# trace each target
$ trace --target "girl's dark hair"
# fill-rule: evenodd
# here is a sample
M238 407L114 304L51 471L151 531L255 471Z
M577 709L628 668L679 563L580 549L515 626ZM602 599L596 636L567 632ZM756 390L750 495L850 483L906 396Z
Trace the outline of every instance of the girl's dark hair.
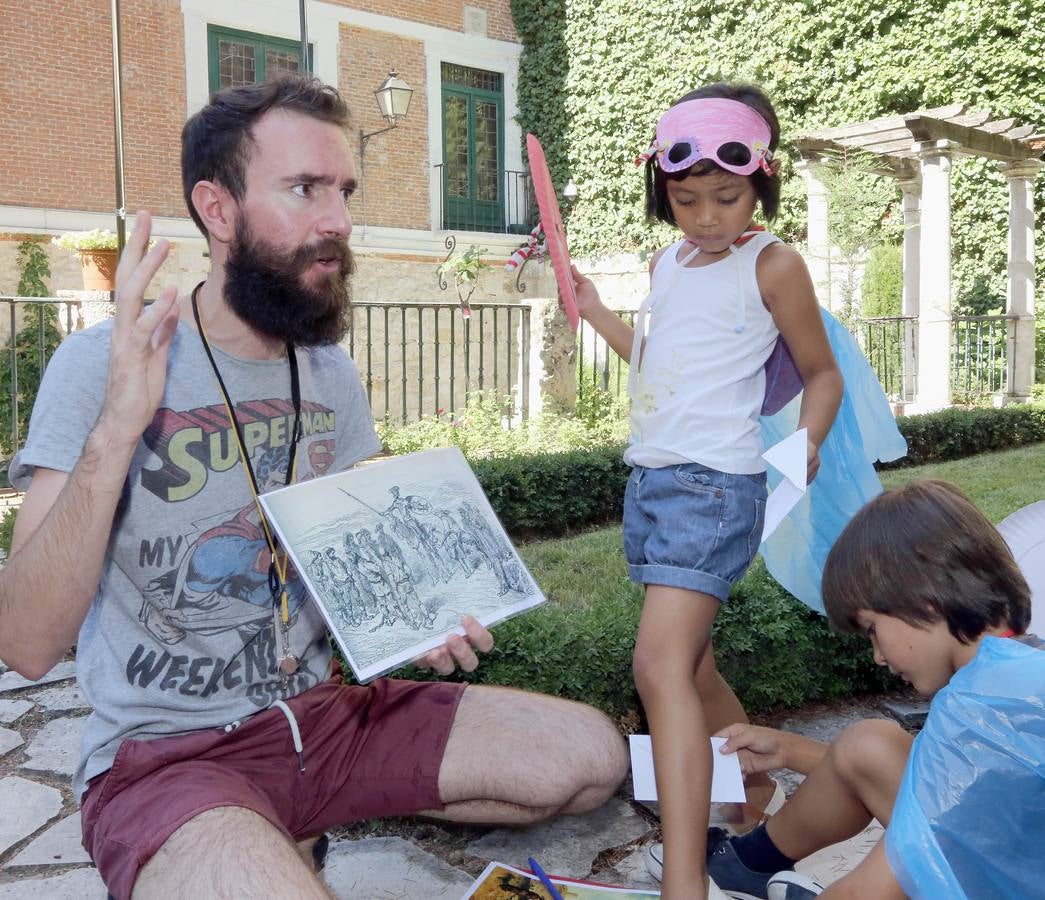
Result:
M710 159L702 159L689 168L671 173L664 172L652 156L645 164L646 212L648 221L659 220L677 226L667 195L667 181L682 181L691 175L703 175L724 170ZM779 124L771 102L761 89L753 85L720 82L704 86L683 96L674 105L690 100L716 98L739 101L752 108L762 116L770 127L769 150L776 151L779 142L780 132ZM775 219L779 208L780 180L777 174L769 175L760 168L748 176L767 220Z
M887 491L870 502L851 520L831 550L823 572L822 593L830 625L843 632L860 632L857 615L861 610L892 616L918 628L944 619L951 634L962 643L971 643L990 627L1003 626L1022 634L1030 620L1030 590L1000 533L958 488L945 481L924 479Z
M206 237L207 232L191 200L192 190L199 181L206 180L221 184L237 201L242 199L246 185L246 168L253 143L252 129L261 117L271 110L279 109L299 113L344 128L349 124L348 108L336 89L311 76L288 74L277 79L258 84L226 88L213 94L208 105L189 118L182 130L181 163L184 201L192 218Z

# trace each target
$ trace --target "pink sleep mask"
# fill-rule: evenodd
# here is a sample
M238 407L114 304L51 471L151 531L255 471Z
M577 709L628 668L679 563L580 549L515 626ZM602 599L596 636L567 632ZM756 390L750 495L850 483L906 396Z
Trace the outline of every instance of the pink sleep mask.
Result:
M668 110L658 121L655 143L636 159L637 166L652 158L663 171L671 173L687 169L703 159L709 159L727 171L746 177L759 168L771 175L770 126L760 114L742 102L721 98L703 98L681 102Z

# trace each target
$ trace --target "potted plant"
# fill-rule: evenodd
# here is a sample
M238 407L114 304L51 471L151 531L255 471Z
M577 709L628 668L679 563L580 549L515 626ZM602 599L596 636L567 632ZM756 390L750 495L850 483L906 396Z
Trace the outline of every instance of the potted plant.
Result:
M84 289L90 291L113 291L115 287L115 275L118 258L117 237L112 231L101 229L95 229L90 231L68 232L53 239L54 245L73 252L81 259Z
M441 263L436 270L443 286L442 278L452 277L459 298L461 313L464 318L470 317L471 312L469 300L477 285L482 270L489 268L489 264L480 257L487 249L473 244L462 254L448 258Z

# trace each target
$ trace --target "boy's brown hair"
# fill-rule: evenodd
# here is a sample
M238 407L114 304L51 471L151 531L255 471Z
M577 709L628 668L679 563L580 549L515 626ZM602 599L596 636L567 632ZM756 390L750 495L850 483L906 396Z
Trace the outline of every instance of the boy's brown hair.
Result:
M990 627L1006 626L1021 635L1030 621L1030 590L1000 533L959 489L946 481L923 479L887 491L866 505L850 522L832 548L825 565L821 591L831 626L843 632L860 632L856 615L862 610L892 616L918 628L944 619L951 634L962 643L970 643Z

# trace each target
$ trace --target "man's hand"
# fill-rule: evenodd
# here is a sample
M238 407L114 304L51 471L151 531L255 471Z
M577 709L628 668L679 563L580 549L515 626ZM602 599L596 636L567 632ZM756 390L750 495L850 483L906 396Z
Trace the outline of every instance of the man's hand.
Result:
M144 292L169 253L169 242L162 240L146 253L152 224L150 215L143 211L138 214L135 229L121 257L116 276L116 315L112 335L106 396L99 418L112 439L136 443L151 421L162 399L165 384L168 350L178 322L177 291L172 285L164 288L159 297L148 309L144 308Z
M465 637L452 633L443 645L432 650L413 662L420 668L429 668L444 676L452 674L455 668L459 666L462 671L469 672L476 670L479 661L476 651L489 652L494 644L493 635L473 617L466 615L461 618L461 624L465 631Z

